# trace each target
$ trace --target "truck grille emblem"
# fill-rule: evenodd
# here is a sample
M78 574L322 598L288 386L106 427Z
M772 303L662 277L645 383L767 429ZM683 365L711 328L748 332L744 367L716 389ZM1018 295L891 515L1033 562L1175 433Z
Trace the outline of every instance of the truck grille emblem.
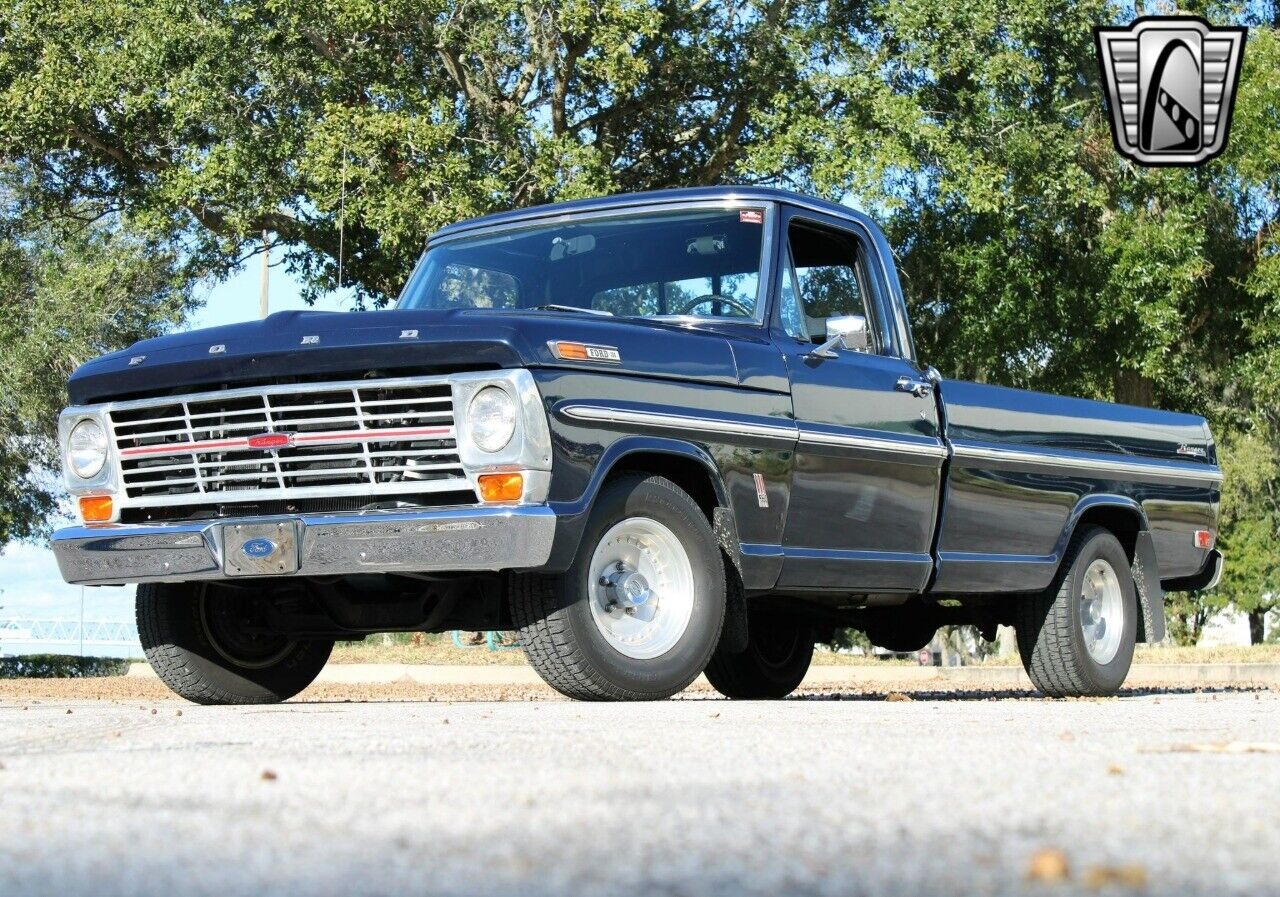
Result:
M288 433L265 433L246 438L248 448L271 450L288 447L293 444L293 435Z
M247 557L253 559L263 559L269 557L276 552L277 546L272 540L264 538L254 538L246 541L241 548L242 553Z
M1093 31L1110 113L1113 139L1119 154L1147 166L1193 166L1218 156L1225 148L1247 29L1243 27L1213 27L1197 16L1141 17L1126 27L1098 27Z

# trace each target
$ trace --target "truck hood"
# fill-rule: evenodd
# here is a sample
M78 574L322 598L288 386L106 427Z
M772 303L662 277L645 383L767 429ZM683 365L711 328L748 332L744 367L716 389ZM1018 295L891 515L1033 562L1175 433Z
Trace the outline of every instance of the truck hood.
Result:
M69 390L73 404L215 389L221 386L314 377L359 378L371 370L393 375L520 367L602 367L596 362L565 362L554 357L547 342L565 340L617 347L623 360L609 370L730 385L741 382L729 336L715 329L639 319L616 319L552 311L502 312L470 309L434 310L399 309L368 312L277 312L264 320L175 334L148 340L85 364L70 377Z

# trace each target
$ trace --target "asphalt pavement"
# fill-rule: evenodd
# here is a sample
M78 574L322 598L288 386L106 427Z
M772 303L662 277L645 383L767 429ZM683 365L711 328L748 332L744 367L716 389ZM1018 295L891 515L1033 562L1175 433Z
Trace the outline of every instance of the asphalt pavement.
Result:
M1181 895L1280 894L1280 692L1260 690L1156 693L1098 701L1057 701L964 694L865 696L745 704L695 698L640 705L590 705L556 701L311 703L249 708L203 708L172 701L0 700L0 895L400 895L886 895L1131 893Z

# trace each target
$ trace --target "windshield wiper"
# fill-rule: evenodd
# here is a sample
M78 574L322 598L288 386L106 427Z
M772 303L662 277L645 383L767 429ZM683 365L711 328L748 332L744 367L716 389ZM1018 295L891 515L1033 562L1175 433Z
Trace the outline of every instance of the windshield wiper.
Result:
M559 304L544 304L533 307L533 310L545 310L569 312L600 316L613 316L613 313L606 310L594 309L582 307Z

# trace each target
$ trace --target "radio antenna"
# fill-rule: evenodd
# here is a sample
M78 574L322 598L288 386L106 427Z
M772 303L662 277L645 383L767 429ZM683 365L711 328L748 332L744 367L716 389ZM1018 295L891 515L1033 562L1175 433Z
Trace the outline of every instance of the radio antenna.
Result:
M343 286L344 266L345 205L346 170L347 166L347 151L344 145L342 155L340 199L339 218L339 247L337 288L340 292Z

